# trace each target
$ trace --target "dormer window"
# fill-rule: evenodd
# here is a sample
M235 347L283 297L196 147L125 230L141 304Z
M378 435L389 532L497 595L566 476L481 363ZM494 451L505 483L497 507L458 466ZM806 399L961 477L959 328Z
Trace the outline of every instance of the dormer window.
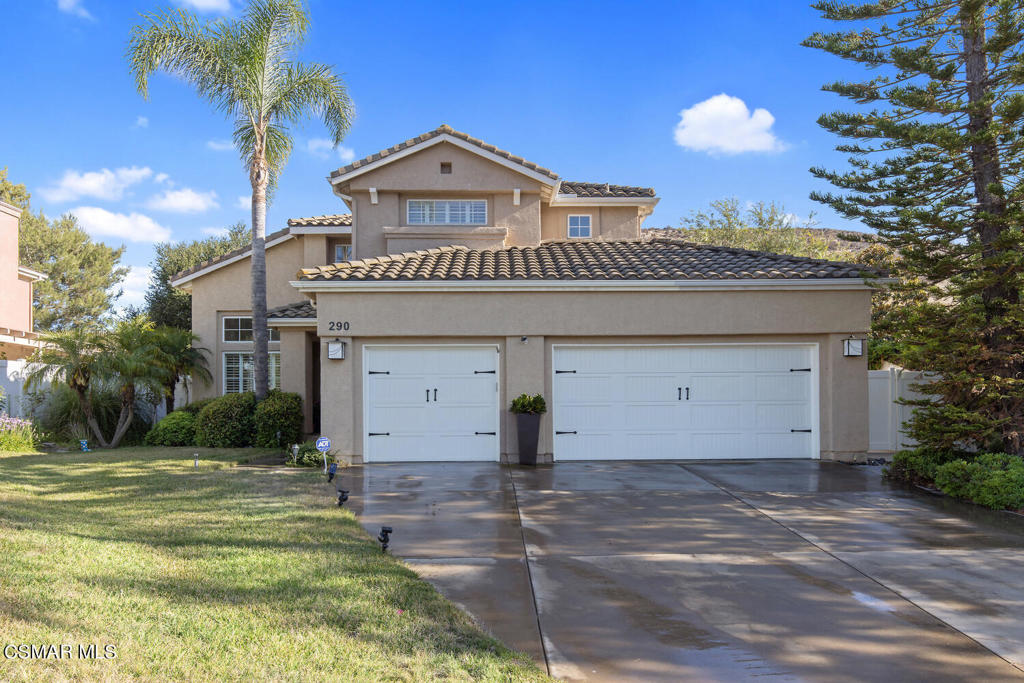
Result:
M583 238L589 238L592 236L591 225L591 215L568 215L568 237L572 239Z
M440 164L440 174L452 174L452 162L448 161L441 161Z
M409 200L407 204L407 224L412 225L487 225L487 200Z

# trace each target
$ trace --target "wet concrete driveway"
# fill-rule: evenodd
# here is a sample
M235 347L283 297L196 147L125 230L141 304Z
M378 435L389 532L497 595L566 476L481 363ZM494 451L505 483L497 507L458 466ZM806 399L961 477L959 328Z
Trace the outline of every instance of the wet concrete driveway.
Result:
M879 468L806 461L747 462L565 463L532 469L486 464L411 464L373 465L345 470L343 481L353 490L350 504L372 534L383 524L393 526L392 551L509 645L530 654L555 677L571 680L733 680L764 676L785 680L1018 680L1024 675L1024 520L890 487L881 482Z

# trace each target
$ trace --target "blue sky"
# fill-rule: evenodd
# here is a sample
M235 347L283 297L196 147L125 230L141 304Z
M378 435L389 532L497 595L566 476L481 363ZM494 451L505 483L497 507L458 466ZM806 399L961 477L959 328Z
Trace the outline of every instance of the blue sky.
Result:
M552 169L564 179L653 186L662 200L645 226L677 225L680 217L720 197L735 196L744 201L775 200L801 218L814 211L822 225L858 229L807 197L812 189L827 189L807 172L812 165L841 166L844 158L832 149L837 141L814 123L820 113L844 106L835 96L820 91L822 82L862 74L832 57L799 46L810 32L828 27L804 1L531 3L357 2L309 0L313 30L300 58L333 64L345 78L358 113L355 123L339 151L322 147L326 132L316 120L294 130L295 150L269 212L268 232L282 227L288 217L345 211L323 178L334 168L445 123ZM3 15L8 28L0 45L7 105L0 109L0 166L8 166L11 179L29 185L34 207L54 216L72 210L99 241L127 245L126 263L134 268L122 303L141 303L155 241L193 239L249 217L239 200L250 190L236 153L222 144L230 138L231 124L179 82L161 75L152 82L149 102L137 95L123 59L130 26L162 3L124 0L40 0L6 4ZM173 0L210 18L238 14L243 0Z

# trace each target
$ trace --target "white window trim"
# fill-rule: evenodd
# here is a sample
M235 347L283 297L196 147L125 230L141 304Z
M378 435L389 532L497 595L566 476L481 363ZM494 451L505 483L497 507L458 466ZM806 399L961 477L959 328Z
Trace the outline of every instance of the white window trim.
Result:
M425 225L432 226L464 226L487 225L489 221L489 203L487 199L469 198L449 198L411 197L406 200L406 210L405 223L410 226L421 226ZM481 223L414 223L410 220L410 203L414 201L447 202L482 202L484 205L484 221Z
M232 354L253 355L253 351L238 350L222 351L221 358L221 377L222 381L221 390L221 395L226 395L229 393L243 393L242 391L236 392L227 392L227 371L226 356ZM267 356L278 356L277 364L278 370L280 374L281 362L281 351L270 351ZM275 377L268 372L268 380L269 388L280 388L273 386ZM244 380L239 387L244 389Z
M568 214L566 221L567 230L566 233L568 239L591 239L593 236L593 218L592 214ZM584 217L588 218L588 236L577 236L575 237L570 234L570 223L572 218L580 218Z
M252 315L230 315L221 317L221 343L228 344L254 344L254 340L228 340L225 338L226 330L226 320L231 319L252 319ZM268 329L268 338L268 343L279 343L280 339L275 340L269 338L273 333L273 329Z

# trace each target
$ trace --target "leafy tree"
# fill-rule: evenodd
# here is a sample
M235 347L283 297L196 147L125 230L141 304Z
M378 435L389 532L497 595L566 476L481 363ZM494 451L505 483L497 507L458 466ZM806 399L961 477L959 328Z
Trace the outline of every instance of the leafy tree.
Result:
M739 248L813 258L825 258L833 260L853 260L854 252L846 247L839 232L818 229L813 215L800 225L780 204L760 202L751 205L744 210L736 197L712 201L707 209L693 212L681 220L680 238L695 243Z
M125 247L115 248L92 241L70 213L51 222L42 213L32 214L29 195L25 185L9 182L6 168L0 170L0 200L22 208L19 229L19 259L21 264L46 274L48 278L33 284L33 302L35 327L44 331L64 330L97 323L112 310L113 304L122 293L119 287L129 270L119 264Z
M146 294L146 309L149 316L156 325L173 327L185 330L191 330L191 294L172 288L169 282L175 274L236 249L248 246L250 239L249 231L244 223L239 222L227 229L227 234L223 236L212 236L205 239L182 243L158 243L155 247L156 256L152 264L152 275Z
M133 28L128 51L129 64L139 92L147 98L149 76L159 69L178 77L194 87L198 94L235 121L234 141L248 173L252 191L252 301L255 393L258 399L265 397L268 389L268 329L266 323L266 292L265 231L267 201L292 149L292 140L286 126L302 121L310 114L321 117L335 144L340 143L348 129L354 111L342 80L325 64L296 62L294 54L304 41L309 27L309 18L302 0L250 0L241 20L220 20L205 24L188 11L180 10L144 15L144 24Z
M193 346L199 338L190 331L165 326L156 328L156 343L161 351L166 373L163 382L166 410L168 414L174 411L174 396L176 387L179 381L190 376L207 383L212 380L207 361L208 349Z
M118 446L132 424L138 390L144 389L156 394L162 393L174 364L161 348L161 336L147 317L139 316L131 319L117 321L101 338L101 349L97 366L98 373L115 382L119 389L121 409L114 433L109 442L104 442L101 434L97 435L101 446L114 448Z
M804 43L872 69L874 76L859 82L837 81L823 87L856 103L854 110L823 115L818 122L826 129L848 140L836 148L849 154L850 168L839 172L815 167L812 172L845 192L815 193L813 197L877 230L883 242L900 256L902 270L911 277L893 290L900 294L921 283L925 293L892 321L893 331L908 341L905 354L909 365L934 371L935 378L923 387L927 393L910 424L912 435L926 447L948 450L957 447L996 448L1015 455L1024 455L1024 312L1020 303L1024 279L1024 188L1021 183L1024 145L1024 53L1024 12L1019 3L1000 0L880 0L869 2L821 1L814 5L827 20L853 23L849 30L813 34Z

